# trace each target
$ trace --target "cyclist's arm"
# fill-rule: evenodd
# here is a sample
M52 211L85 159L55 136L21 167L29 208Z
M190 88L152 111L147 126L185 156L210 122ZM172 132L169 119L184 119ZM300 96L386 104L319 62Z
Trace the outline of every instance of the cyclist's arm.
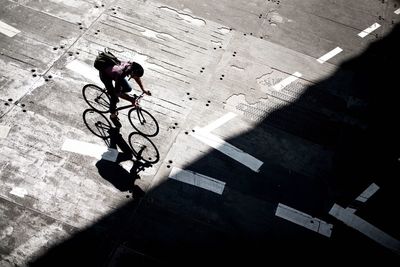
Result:
M142 82L140 77L133 77L136 82L139 86L141 90L145 93L149 95L151 95L151 92L144 89Z

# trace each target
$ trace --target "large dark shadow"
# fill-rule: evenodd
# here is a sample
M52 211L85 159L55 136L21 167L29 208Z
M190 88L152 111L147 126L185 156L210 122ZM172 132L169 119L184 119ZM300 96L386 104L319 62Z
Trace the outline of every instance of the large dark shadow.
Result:
M138 201L131 202L48 251L34 262L30 266L135 266L150 265L159 262L191 265L208 264L247 264L298 261L303 260L312 265L324 265L328 262L342 263L350 259L363 263L373 260L383 263L393 260L399 261L399 256L327 214L335 202L345 208L354 204L354 199L374 181L381 189L363 206L358 208L357 215L400 240L396 213L398 209L399 151L399 92L398 77L400 57L400 26L396 25L388 35L371 44L361 55L342 64L332 76L310 87L293 103L270 114L258 127L247 133L227 141L265 162L259 173L254 172L214 150L186 168L224 181L228 184L222 196L171 180L159 186ZM330 161L329 167L311 175L289 170L277 159L265 158L264 153L270 148L264 144L263 136L265 132L285 136L293 136L317 146ZM331 238L327 238L275 216L275 211L278 203L283 203L335 225Z

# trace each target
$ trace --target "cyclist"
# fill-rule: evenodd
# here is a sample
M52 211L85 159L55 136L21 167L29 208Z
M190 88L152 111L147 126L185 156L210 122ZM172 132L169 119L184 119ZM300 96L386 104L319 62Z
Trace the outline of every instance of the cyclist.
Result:
M147 95L151 95L150 91L144 89L141 79L144 73L143 67L139 64L135 62L122 62L116 65L110 66L99 72L100 79L104 84L110 97L111 97L110 102L110 119L114 121L118 121L118 113L116 110L116 105L119 101L119 97L128 101L135 105L135 98L128 95L127 92L131 92L132 88L128 82L132 78L134 79L142 91ZM116 123L120 124L119 122Z

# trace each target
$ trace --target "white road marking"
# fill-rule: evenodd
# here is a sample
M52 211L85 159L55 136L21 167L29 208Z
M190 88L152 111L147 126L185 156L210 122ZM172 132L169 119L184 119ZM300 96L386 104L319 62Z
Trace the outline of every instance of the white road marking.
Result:
M27 190L23 188L17 187L13 188L10 192L10 194L23 198L28 194Z
M263 162L254 157L231 145L220 138L198 127L195 127L195 131L190 134L202 142L216 149L256 172L258 172Z
M169 175L169 178L173 179L192 185L208 190L221 195L223 192L226 183L215 179L195 172L181 169L176 167L173 167Z
M397 15L399 15L400 13L400 8L398 9L393 12Z
M210 132L226 123L227 122L237 116L235 113L230 112L228 113L222 117L213 122L206 126L201 129L206 132Z
M344 223L354 229L357 230L378 243L387 248L393 251L398 254L400 254L400 242L394 238L384 232L356 215L350 211L345 209L336 204L335 203L329 212L330 216L331 215Z
M66 69L67 68L77 73L90 80L96 84L102 86L103 86L103 84L100 79L99 76L98 71L94 67L83 62L78 60L74 60L72 61L66 65Z
M116 149L110 148L104 145L104 146L99 145L80 141L69 139L67 139L62 146L62 150L66 151L80 154L93 157L97 159L103 159L114 162L116 161L118 155L118 151Z
M5 138L7 137L9 132L11 128L12 127L1 125L0 126L0 138Z
M374 194L379 190L379 186L375 185L377 184L372 183L369 187L360 194L356 199L356 201L358 201L364 203ZM346 210L353 213L356 212L357 209L352 207L347 207Z
M330 59L338 54L344 50L339 47L336 47L336 48L324 55L318 59L317 60L318 62L322 64L323 63Z
M290 76L281 81L273 86L273 89L277 91L280 91L290 84L295 81L303 75L297 71Z
M279 203L275 215L287 220L304 227L325 236L330 237L332 232L333 225L325 222L317 218L315 218L309 215L287 206L283 204Z
M374 23L373 25L362 31L357 35L362 38L363 38L380 27L381 25L377 23Z
M0 22L0 33L1 33L8 36L8 37L12 37L21 32L17 29L1 21Z
M367 189L360 194L361 195L357 197L356 200L361 202L365 202L374 194L379 190L379 186L375 185L377 184L372 183Z

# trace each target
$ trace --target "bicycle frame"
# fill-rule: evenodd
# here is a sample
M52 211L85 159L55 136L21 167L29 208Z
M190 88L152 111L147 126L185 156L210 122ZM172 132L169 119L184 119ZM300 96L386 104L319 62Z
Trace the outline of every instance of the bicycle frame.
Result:
M129 108L134 108L138 110L140 110L141 109L139 103L141 99L142 97L143 99L144 93L142 93L136 98L135 102L135 106L131 105L133 104L127 105L126 105L119 107L116 108L116 111L123 110Z

